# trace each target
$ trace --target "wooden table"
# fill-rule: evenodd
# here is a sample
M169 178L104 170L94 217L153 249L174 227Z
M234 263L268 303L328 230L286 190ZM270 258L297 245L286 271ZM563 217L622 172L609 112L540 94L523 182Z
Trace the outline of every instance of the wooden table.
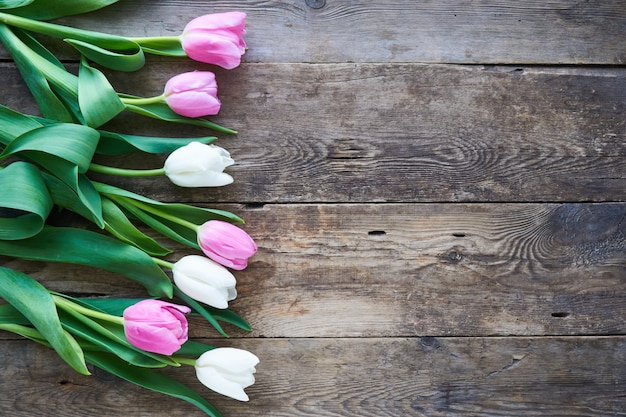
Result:
M218 144L230 150L237 164L229 169L236 183L220 189L179 189L160 178L111 182L153 198L227 209L241 216L260 249L247 270L237 273L239 297L231 307L253 325L250 334L228 327L231 339L223 339L202 320L191 320L191 337L218 345L246 348L261 358L249 403L236 402L203 389L189 368L171 373L202 392L226 417L247 416L626 416L626 97L626 0L520 2L375 0L183 1L122 0L102 11L61 20L75 26L132 36L177 35L189 20L204 13L238 10L248 13L248 51L239 69L216 70L223 107L215 121L240 131L236 137L221 135ZM80 377L48 349L5 332L0 334L0 415L5 417L150 416L202 416L192 405L130 385L103 372ZM53 289L80 295L144 297L145 291L121 277L88 268L1 259L0 264L27 272ZM188 60L150 58L147 67L134 74L109 73L117 91L146 96L159 94L167 78L187 70L208 68ZM2 103L29 113L36 107L5 52L0 67L3 84ZM124 114L111 125L126 132L188 135L203 134L201 129L160 124ZM156 167L163 157L123 160L127 166Z

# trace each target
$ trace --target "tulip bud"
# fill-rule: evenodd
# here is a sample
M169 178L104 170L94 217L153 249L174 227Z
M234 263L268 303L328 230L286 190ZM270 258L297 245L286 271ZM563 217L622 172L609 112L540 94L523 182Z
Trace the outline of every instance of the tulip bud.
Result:
M211 220L201 225L198 231L198 242L204 254L216 262L227 267L237 270L244 270L247 266L248 258L255 254L257 250L257 246L251 237L244 231L238 227L226 222L217 220Z
M212 72L204 71L194 71L179 74L169 79L164 88L164 97L167 104L174 112L184 116L193 118L210 115L217 115L220 109L221 103L217 97L217 85L215 76Z
M226 309L228 306L228 301L235 300L237 293L235 288L236 282L235 277L223 266L205 257L196 255L189 255L182 258L174 264L172 269L174 282L182 292L194 299L202 302L210 306L220 309Z
M224 149L215 145L208 145L197 142L192 142L171 153L166 160L164 166L165 175L175 184L182 187L211 187L227 185L233 183L233 178L229 175L222 172L225 168L235 163L229 153Z
M249 397L243 390L255 382L254 374L256 371L255 367L259 362L259 358L253 354L245 350L225 347L227 348L217 348L203 353L197 360L195 366L196 374L199 381L208 388L218 393L235 399L241 401L248 401Z
M228 12L224 13L208 14L195 18L186 25L181 36L181 44L183 49L191 59L201 62L217 65L226 69L236 68L241 63L241 57L245 52L246 45L243 36L245 32L245 20L246 14L242 12Z
M143 300L125 309L123 313L125 334L128 340L133 346L146 351L166 355L170 355L177 351L188 339L188 325L185 315L191 311L188 307L156 300Z

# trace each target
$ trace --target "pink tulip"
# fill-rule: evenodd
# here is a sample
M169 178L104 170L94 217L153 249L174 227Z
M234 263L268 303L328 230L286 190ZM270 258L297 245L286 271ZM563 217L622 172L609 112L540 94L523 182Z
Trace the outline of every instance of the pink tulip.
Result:
M183 49L191 59L201 62L217 65L226 69L236 68L241 63L241 57L245 52L246 45L242 37L245 32L245 20L246 14L242 12L228 12L226 13L208 14L195 18L186 25L181 36L181 42Z
M127 339L134 346L145 351L168 355L172 354L180 349L181 345L187 341L188 335L188 325L185 315L191 311L188 307L156 300L143 300L125 309L123 314L124 320L124 328Z
M217 114L221 108L221 103L217 97L217 85L215 76L212 72L204 71L194 71L177 75L171 78L166 84L164 90L165 101L172 110L181 115L192 118Z
M257 250L257 246L251 237L243 230L227 222L215 220L211 220L201 225L198 231L198 242L204 254L214 261L224 266L237 270L244 270L247 266L248 258L255 254Z

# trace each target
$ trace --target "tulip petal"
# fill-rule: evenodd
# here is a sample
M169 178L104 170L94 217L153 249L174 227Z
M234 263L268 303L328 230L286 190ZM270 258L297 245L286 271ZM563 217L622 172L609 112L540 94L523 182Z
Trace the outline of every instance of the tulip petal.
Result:
M199 357L196 362L196 366L215 366L215 364L219 364L223 367L227 366L230 372L242 372L252 368L260 362L258 357L251 352L241 349L227 347L223 348L218 348L207 352Z
M241 401L249 401L249 397L244 391L243 387L237 383L224 378L218 371L212 368L196 368L196 374L199 381L204 385L213 391L231 398Z
M202 256L194 255L189 255L182 258L174 264L173 271L173 275L174 281L180 290L192 298L213 307L220 309L224 309L228 307L228 301L233 300L236 296L236 279L226 268L215 262Z
M222 172L224 168L234 164L234 160L230 158L230 154L224 149L214 145L207 145L197 142L192 142L187 145L180 148L171 153L166 160L164 166L165 173L174 184L185 187L216 186L220 186L227 185L233 182L233 178L229 175Z
M134 346L140 349L166 355L170 355L180 349L181 345L187 341L188 325L185 315L191 311L189 307L151 299L141 301L125 309L123 314L124 320L124 331L129 342Z

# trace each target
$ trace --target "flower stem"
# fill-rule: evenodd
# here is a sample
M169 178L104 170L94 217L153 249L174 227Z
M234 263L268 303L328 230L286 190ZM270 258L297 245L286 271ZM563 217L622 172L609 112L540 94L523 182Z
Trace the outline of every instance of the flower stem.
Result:
M114 175L128 177L138 177L157 176L166 174L164 168L140 170L119 168L112 167L91 163L88 170L95 172L111 175Z
M179 363L187 365L195 366L196 362L196 359L180 357L178 356L174 356L176 357L172 357L172 359Z
M178 36L169 36L147 37L131 37L127 38L139 44L147 43L149 42L158 41L163 43L168 42L180 42L180 35Z
M17 27L38 33L59 38L69 38L91 43L98 44L106 43L107 48L114 48L127 49L131 41L127 38L119 36L81 29L40 21L0 12L0 22L4 23L11 26Z
M122 196L116 196L116 198L123 200L132 205L146 212L154 214L160 217L173 222L189 229L197 232L200 226L164 212L148 204L143 203L137 200Z
M173 263L163 260L159 258L152 257L152 259L157 265L168 268L169 269L173 269L174 265Z
M144 98L119 97L124 104L137 105L141 105L159 103L163 102L165 98L164 94L152 97Z
M84 307L79 304L75 303L57 295L52 294L55 304L60 308L66 311L74 311L87 316L118 324L123 324L124 322L123 317L115 316L97 311Z

